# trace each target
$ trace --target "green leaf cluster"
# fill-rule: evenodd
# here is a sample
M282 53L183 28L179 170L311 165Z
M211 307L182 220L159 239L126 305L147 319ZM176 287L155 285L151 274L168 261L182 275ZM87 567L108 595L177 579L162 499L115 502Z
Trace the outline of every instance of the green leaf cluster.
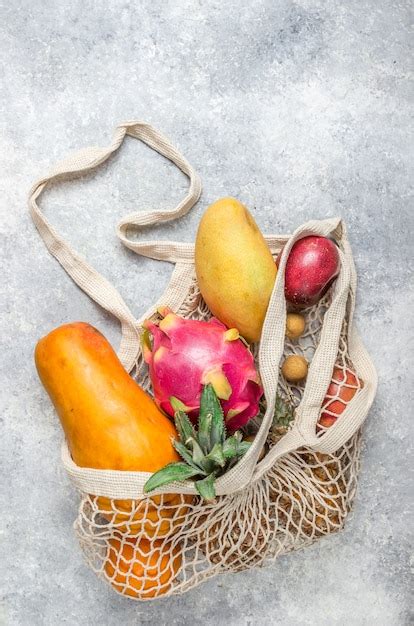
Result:
M183 460L169 464L152 475L144 486L144 491L148 493L172 482L193 479L195 487L201 497L208 501L215 500L215 481L217 477L223 474L236 464L239 459L245 454L251 444L242 440L242 435L239 431L227 437L223 412L217 396L211 384L207 384L203 387L197 429L193 426L180 401L175 398L171 398L171 403L175 411L175 424L180 440L174 440L173 445Z

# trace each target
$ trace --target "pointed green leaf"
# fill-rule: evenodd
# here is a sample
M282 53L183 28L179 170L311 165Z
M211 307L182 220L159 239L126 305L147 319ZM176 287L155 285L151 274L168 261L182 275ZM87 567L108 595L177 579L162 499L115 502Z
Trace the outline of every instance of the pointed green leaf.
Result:
M239 458L245 454L249 448L251 444L251 442L241 441L237 434L241 434L236 432L235 434L228 438L226 440L223 445L223 454L226 459L231 459L235 457Z
M186 405L180 400L176 397L174 396L170 396L170 403L174 411L174 412L181 411L187 413L191 410L191 407L190 407Z
M204 454L208 454L211 444L211 438L210 438L212 419L212 413L208 412L203 409L203 401L201 401L200 411L199 415L198 424L198 440Z
M225 429L223 412L220 403L212 385L207 383L204 388L202 393L200 411L200 416L205 413L206 414L210 413L212 416L210 435L210 450L217 443L223 443L225 436Z
M226 459L230 459L237 455L237 452L239 443L236 437L234 435L229 437L225 440L225 441L222 448L223 454L223 455Z
M147 493L172 482L185 480L198 474L199 472L185 463L181 462L176 462L167 465L152 475L144 485L144 492Z
M203 469L205 475L211 474L212 472L216 472L225 467L226 463L222 450L222 444L218 443L213 448L209 453L209 454L204 456L199 462Z
M174 419L176 428L179 434L181 440L184 445L187 445L187 441L196 437L196 434L193 426L188 416L185 412L181 411L176 411Z
M173 445L174 447L186 463L198 471L202 471L200 467L195 463L194 463L192 455L190 451L182 442L173 439Z
M213 415L211 430L211 440L213 445L217 443L224 443L226 436L226 430L224 416L222 408L218 400Z
M215 462L207 457L206 455L200 462L200 464L203 469L201 473L206 476L208 475L215 470L216 470L217 466Z
M215 393L211 384L206 384L203 388L200 401L200 408L198 422L198 430L200 443L207 455L211 447L211 431L212 415L213 417L211 398Z
M199 494L203 498L207 501L211 501L215 499L216 496L214 484L215 480L215 476L213 473L203 479L195 482L195 487Z
M225 466L226 461L225 457L223 453L223 447L221 443L216 443L213 448L206 457L206 460L209 460L213 462L214 466L218 466L222 468Z
M189 446L192 446L192 458L194 463L200 467L204 467L203 462L205 458L205 456L197 440L198 439L193 439L193 438L189 440Z
M238 448L237 455L239 458L244 455L251 446L251 442L250 442L243 441L238 444Z

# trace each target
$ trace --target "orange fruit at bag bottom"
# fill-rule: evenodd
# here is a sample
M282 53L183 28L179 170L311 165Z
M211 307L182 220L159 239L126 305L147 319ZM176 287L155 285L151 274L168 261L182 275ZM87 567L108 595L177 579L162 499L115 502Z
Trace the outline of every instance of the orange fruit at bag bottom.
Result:
M110 580L111 585L118 591L133 598L149 598L166 594L170 588L182 565L182 559L179 547L173 547L158 540L150 541L144 538L136 542L130 539L122 545L121 539L115 538L110 540L104 568L105 573Z
M179 525L183 523L185 516L189 509L189 505L194 501L193 496L177 494L165 494L149 498L147 504L145 500L112 500L102 497L97 498L97 506L102 514L116 529L124 534L131 534L135 535L141 533L148 538L162 538L169 534Z

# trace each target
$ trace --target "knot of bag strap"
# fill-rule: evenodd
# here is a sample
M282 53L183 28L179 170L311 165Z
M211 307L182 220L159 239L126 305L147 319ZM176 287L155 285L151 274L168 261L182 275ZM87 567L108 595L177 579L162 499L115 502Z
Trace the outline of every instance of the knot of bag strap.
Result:
M61 237L46 219L37 203L39 197L50 182L70 174L80 174L94 169L104 162L119 149L127 135L138 139L174 163L189 179L190 185L186 196L174 209L159 211L150 211L132 214L120 222L117 231L119 237L124 245L138 254L159 260L178 262L189 262L193 255L192 247L185 243L162 241L135 241L128 238L128 228L132 226L136 229L173 220L185 215L196 203L200 197L202 188L200 178L193 168L164 135L150 125L139 121L124 122L116 128L111 144L107 147L89 147L72 154L52 168L50 172L35 183L29 194L29 206L32 218L38 231L50 253L55 257L74 282L91 298L120 321L122 335L118 355L127 372L133 370L139 351L138 322L116 288L103 276L98 272Z

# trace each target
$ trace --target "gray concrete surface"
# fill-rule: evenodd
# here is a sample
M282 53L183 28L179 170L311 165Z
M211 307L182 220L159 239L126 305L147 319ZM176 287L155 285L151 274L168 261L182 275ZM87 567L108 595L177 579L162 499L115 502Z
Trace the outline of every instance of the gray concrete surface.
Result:
M412 514L409 475L413 433L412 283L412 146L410 140L410 109L413 93L410 78L410 1L379 0L273 0L93 2L89 1L16 0L1 7L1 268L1 450L1 564L2 618L5 624L27 626L150 624L231 625L395 625L410 624L409 567ZM359 276L357 323L378 368L381 386L364 431L363 467L354 512L343 534L319 542L309 550L283 557L272 568L216 579L185 596L143 606L117 596L85 567L71 529L77 498L59 463L60 426L33 368L33 350L36 340L48 330L67 321L81 319L97 325L115 344L119 341L118 325L79 291L45 249L28 216L26 197L32 182L69 151L91 144L106 145L117 122L134 117L148 121L163 130L197 168L204 182L204 194L198 206L180 222L158 229L158 236L191 240L203 209L219 196L233 194L248 204L263 231L287 232L311 217L343 215L348 225ZM117 285L138 316L164 289L172 267L136 257L118 244L114 231L117 221L132 210L172 206L186 189L186 180L169 163L130 139L124 149L94 176L53 187L42 202L52 223L91 263Z

